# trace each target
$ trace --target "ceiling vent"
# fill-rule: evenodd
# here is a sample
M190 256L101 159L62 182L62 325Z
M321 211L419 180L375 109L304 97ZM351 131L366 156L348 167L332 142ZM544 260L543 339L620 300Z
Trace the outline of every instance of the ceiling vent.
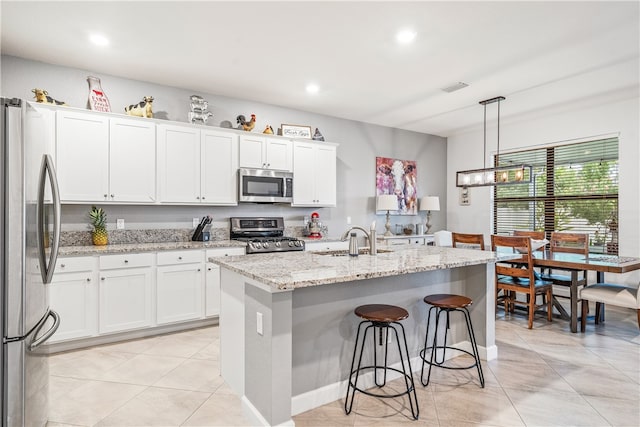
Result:
M449 93L454 92L458 90L462 89L468 86L470 86L469 85L463 82L457 82L457 83L441 89L443 91Z

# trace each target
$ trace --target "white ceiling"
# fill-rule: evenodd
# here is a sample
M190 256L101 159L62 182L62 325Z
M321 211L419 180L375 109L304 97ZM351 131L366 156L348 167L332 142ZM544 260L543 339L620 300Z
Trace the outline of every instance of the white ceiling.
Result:
M111 2L17 2L2 0L1 51L5 54L213 94L223 95L392 127L445 136L482 123L483 113L479 101L501 95L508 99L501 106L501 117L507 119L612 93L638 93L640 46L639 2L481 2L301 2L167 2L161 1ZM402 47L394 41L396 31L407 26L417 31L416 43ZM95 32L109 37L110 46L100 49L89 44L88 35ZM461 80L470 86L450 94L440 90ZM304 88L310 81L320 85L320 93L308 95Z

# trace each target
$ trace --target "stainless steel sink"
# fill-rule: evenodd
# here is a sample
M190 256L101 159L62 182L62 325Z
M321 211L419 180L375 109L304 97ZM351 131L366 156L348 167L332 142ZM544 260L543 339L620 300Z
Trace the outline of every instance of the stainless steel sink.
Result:
M312 252L317 255L338 256L349 256L349 250L331 250L329 251L318 251ZM370 252L368 248L359 248L359 255L369 255ZM377 249L377 254L388 253L395 252L387 249Z

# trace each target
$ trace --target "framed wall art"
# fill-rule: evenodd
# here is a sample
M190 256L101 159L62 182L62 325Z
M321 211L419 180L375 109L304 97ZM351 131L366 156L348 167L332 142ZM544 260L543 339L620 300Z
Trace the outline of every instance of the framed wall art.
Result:
M417 170L416 161L404 160L382 157L376 157L376 196L388 194L393 194L397 196L398 202L398 208L395 215L417 215L418 211L417 184Z
M309 126L298 125L286 124L281 124L281 132L282 136L290 137L295 138L302 138L311 139L312 137L311 127Z

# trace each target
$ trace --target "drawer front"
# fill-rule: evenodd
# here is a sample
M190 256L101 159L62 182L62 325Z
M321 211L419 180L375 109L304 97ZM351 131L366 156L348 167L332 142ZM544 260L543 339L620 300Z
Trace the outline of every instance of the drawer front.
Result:
M188 250L186 251L175 251L159 252L157 255L157 261L158 265L170 265L192 263L196 263L203 262L203 250Z
M77 272L92 271L94 268L94 257L69 257L67 258L58 258L56 263L55 270L56 274L60 273Z
M154 253L142 253L140 254L132 254L110 255L100 256L100 269L102 270L109 269L143 267L148 267L153 265Z
M231 248L222 248L208 249L206 252L206 259L214 257L220 257L238 255L245 255L245 248L237 247L233 247Z

